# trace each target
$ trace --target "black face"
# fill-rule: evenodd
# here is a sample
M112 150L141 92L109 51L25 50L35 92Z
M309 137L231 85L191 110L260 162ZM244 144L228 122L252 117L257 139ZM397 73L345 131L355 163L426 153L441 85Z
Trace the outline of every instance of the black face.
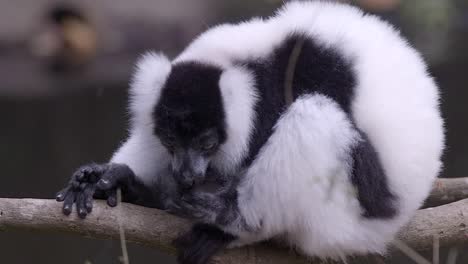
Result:
M172 168L174 177L182 188L191 188L193 185L204 181L206 171L212 158L226 138L224 113L221 95L218 83L222 71L216 67L193 63L182 63L174 66L162 90L160 99L155 108L153 116L155 121L155 133L172 156Z

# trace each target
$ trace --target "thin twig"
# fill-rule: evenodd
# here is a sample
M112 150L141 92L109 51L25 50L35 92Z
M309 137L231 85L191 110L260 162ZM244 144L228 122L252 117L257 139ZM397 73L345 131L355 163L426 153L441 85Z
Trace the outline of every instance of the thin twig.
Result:
M447 261L446 263L449 264L456 264L456 262L458 255L458 249L455 247L450 249L448 254Z
M128 252L126 244L125 234L122 222L123 213L122 212L121 208L122 199L121 190L120 187L117 191L117 198L119 214L117 219L119 227L120 242L122 250L122 260L123 264L129 264L129 259Z
M411 259L418 264L431 264L430 262L423 257L413 249L407 245L403 242L397 239L396 238L393 242L393 245L399 250Z
M433 264L439 264L440 255L439 257L440 250L439 239L439 238L437 234L433 236Z

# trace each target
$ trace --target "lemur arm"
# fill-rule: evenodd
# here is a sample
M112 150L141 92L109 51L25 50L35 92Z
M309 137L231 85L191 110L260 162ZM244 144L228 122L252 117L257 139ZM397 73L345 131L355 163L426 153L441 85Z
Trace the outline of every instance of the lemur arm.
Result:
M76 203L78 215L83 218L92 211L92 202L93 198L106 199L110 206L115 206L117 202L116 192L119 187L122 191L122 197L123 201L145 206L163 209L166 207L170 197L175 189L171 176L169 178L168 155L159 142L149 131L133 131L129 138L116 152L109 163L101 164L97 164L93 163L82 166L73 174L67 186L57 194L57 201L64 201L63 208L63 212L67 215L71 213L73 204Z

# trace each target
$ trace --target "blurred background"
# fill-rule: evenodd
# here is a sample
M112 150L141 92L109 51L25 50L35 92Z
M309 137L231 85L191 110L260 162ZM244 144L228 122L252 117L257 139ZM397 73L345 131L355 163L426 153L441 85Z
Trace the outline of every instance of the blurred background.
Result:
M45 0L0 0L0 157L2 174L0 178L0 197L20 197L51 198L66 182L75 168L90 161L105 162L126 136L126 102L128 82L136 57L149 49L163 51L172 58L197 35L215 24L245 20L253 16L267 16L283 2L278 0L225 1L209 0L95 0L67 1ZM448 147L444 158L445 168L442 177L457 177L468 176L468 136L467 109L468 97L468 0L356 0L351 2L369 12L378 14L399 28L415 47L422 52L441 88L443 114L447 125ZM1 263L119 263L120 247L118 242L93 240L60 234L34 234L23 232L0 233ZM130 245L129 252L131 263L175 263L173 258L162 254L153 249ZM460 256L468 251L466 245L458 248L458 263L468 263L468 256ZM389 258L388 263L411 263L405 256L396 255ZM445 263L446 251L443 251L441 263Z

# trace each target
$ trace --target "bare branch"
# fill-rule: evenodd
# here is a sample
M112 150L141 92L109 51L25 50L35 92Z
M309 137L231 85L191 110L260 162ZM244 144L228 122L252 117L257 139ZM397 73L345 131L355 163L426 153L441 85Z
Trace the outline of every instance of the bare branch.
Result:
M401 231L399 237L402 240L415 250L426 250L432 248L434 236L437 236L441 246L460 244L468 241L468 198L457 202L452 203L433 208L422 209L417 212L410 222L408 226Z
M61 205L53 200L31 199L18 199L0 198L0 230L10 230L19 229L37 231L73 233L92 238L119 239L119 231L118 220L122 221L128 241L154 247L173 255L175 251L171 244L172 240L177 237L179 233L188 230L190 225L188 221L169 215L161 211L124 203L119 210L107 207L103 201L96 201L93 211L85 220L80 219L74 214L65 217L61 211ZM419 210L407 228L401 231L400 239L411 247L419 250L432 248L433 235L438 235L441 245L457 244L468 240L468 198L461 201L435 208ZM290 251L270 244L263 243L257 245L238 249L228 250L214 260L218 263L241 263L245 264L252 263L311 263ZM124 215L125 219L118 219L119 215Z
M468 178L446 178L442 179L437 179L433 187L432 191L430 195L427 199L423 207L425 208L429 207L433 207L449 203L463 199L468 198Z

